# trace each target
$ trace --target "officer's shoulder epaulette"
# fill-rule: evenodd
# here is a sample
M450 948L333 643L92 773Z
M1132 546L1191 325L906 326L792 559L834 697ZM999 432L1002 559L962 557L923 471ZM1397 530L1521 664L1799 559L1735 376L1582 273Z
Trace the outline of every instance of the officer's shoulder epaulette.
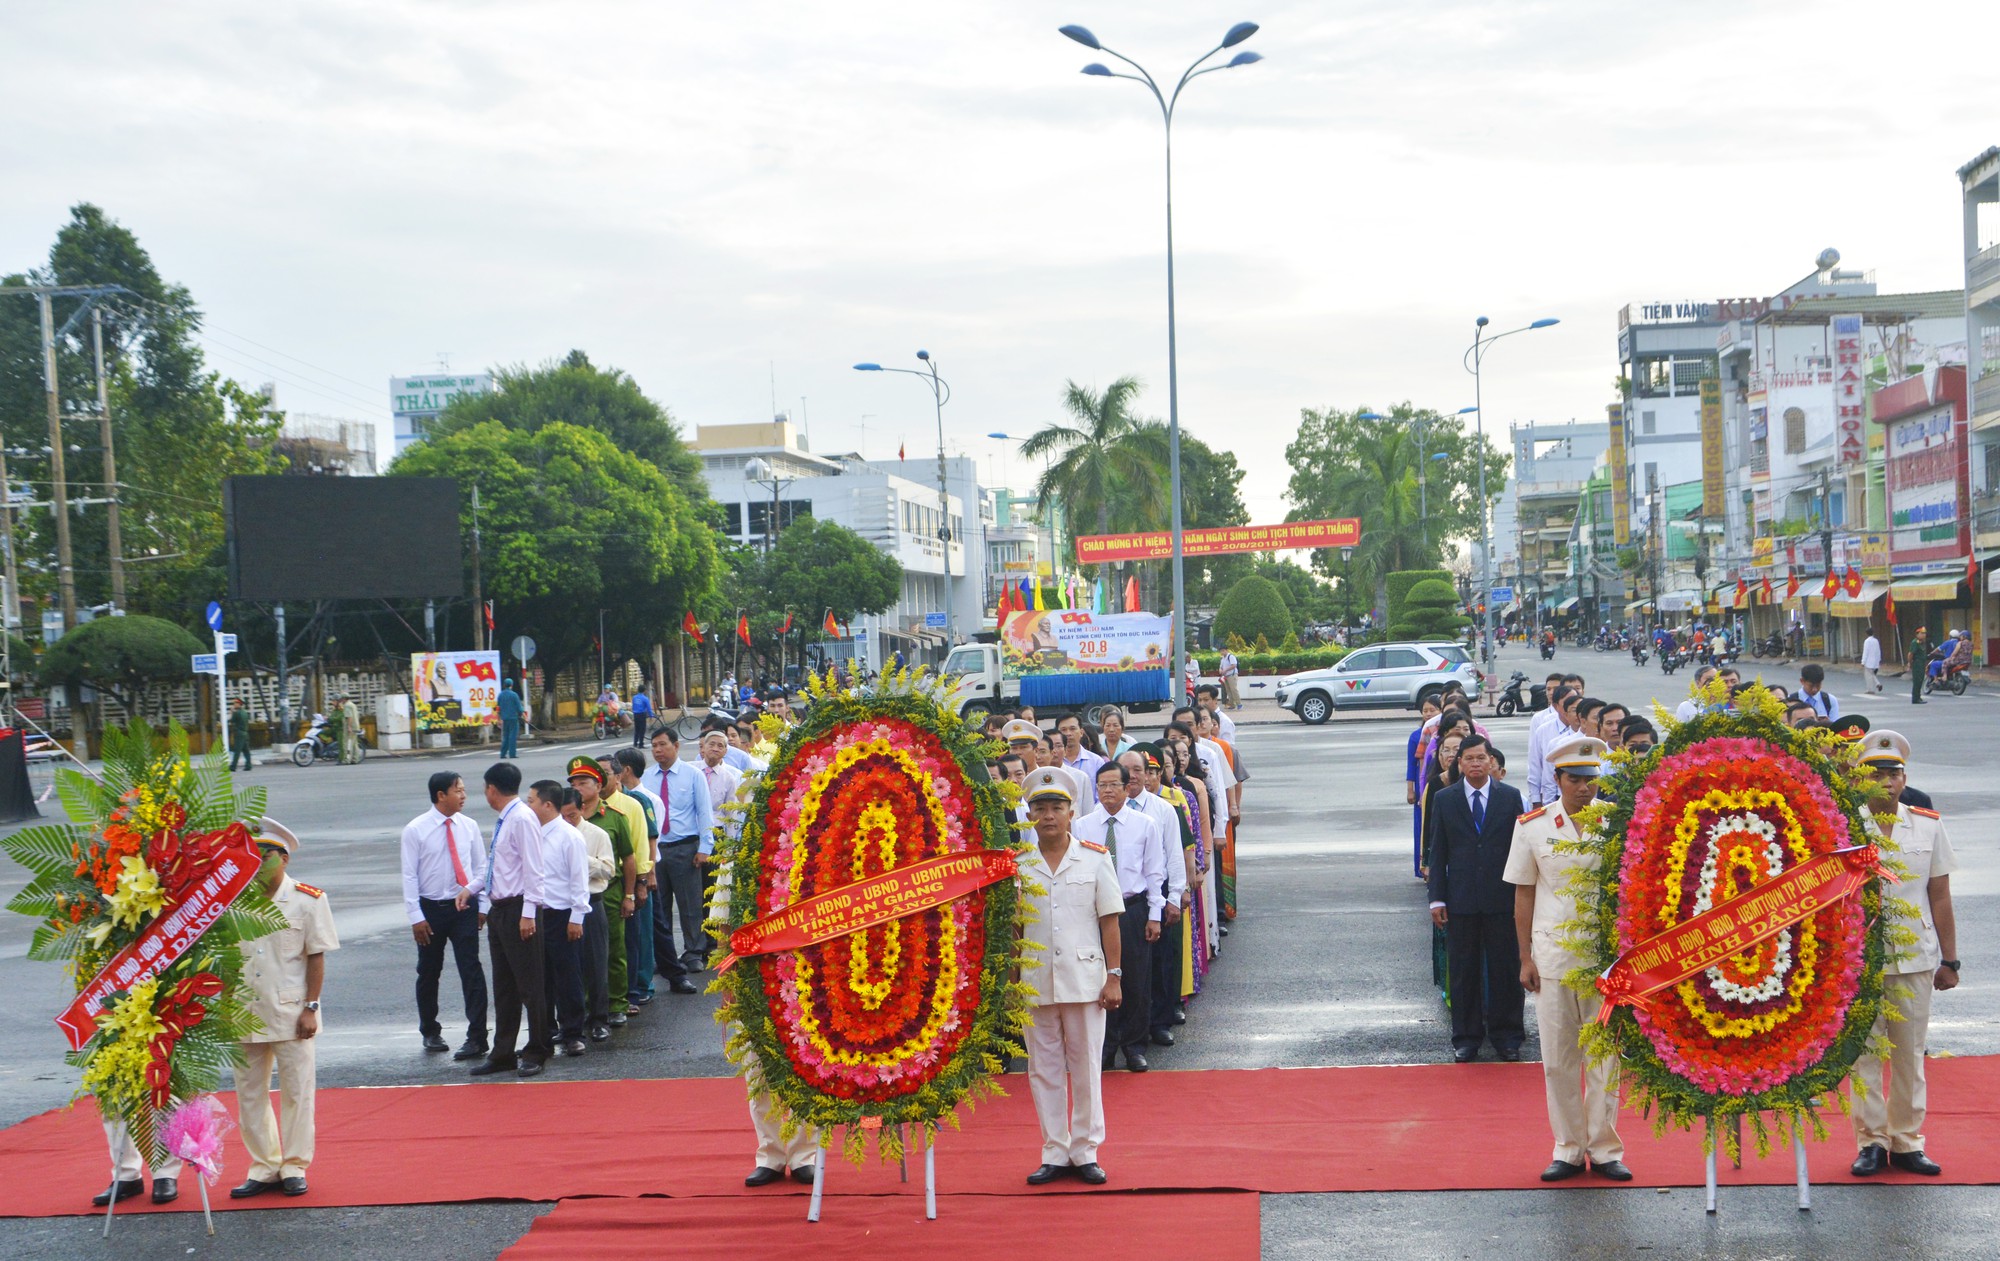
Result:
M1519 816L1517 822L1522 823L1530 822L1544 815L1549 807L1543 806L1524 813Z
M1079 844L1089 850L1100 853L1109 853L1107 846L1085 840L1079 840Z
M317 887L301 882L294 881L294 886L298 891L314 898L324 897L324 891Z
M1912 814L1931 819L1936 820L1941 818L1940 813L1933 809L1915 806L1907 807Z

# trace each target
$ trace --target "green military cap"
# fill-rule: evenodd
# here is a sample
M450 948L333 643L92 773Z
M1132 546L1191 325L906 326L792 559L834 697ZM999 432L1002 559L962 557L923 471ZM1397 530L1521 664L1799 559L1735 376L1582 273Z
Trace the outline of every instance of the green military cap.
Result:
M574 778L580 775L588 775L601 784L605 782L604 771L595 758L587 755L578 755L569 761L567 769L567 778Z

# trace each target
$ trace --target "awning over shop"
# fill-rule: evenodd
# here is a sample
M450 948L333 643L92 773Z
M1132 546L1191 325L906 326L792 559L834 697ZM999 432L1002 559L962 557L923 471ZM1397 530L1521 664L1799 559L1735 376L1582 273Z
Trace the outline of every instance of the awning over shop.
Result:
M1869 617L1873 606L1889 589L1888 585L1871 581L1863 583L1859 594L1851 598L1842 593L1833 599L1829 611L1832 616L1841 617L1864 618Z
M1662 595L1657 603L1660 610L1670 612L1691 610L1700 606L1703 596L1702 591L1691 589L1669 591Z
M1557 607L1557 611L1566 613L1573 609L1579 602L1580 597L1576 596L1571 596L1561 602Z
M1962 579L1958 577L1939 578L1930 577L1926 578L1896 580L1889 589L1899 602L1951 601L1956 599Z
M1646 600L1636 600L1626 603L1623 610L1628 616L1651 608L1653 602Z

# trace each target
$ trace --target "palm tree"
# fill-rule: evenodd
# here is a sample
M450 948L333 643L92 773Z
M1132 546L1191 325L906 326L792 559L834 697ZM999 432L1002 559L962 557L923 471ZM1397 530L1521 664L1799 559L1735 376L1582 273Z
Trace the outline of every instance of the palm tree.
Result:
M1063 405L1070 421L1046 426L1022 443L1022 456L1049 460L1036 486L1039 506L1045 513L1059 502L1073 534L1077 520L1095 520L1098 534L1109 533L1115 524L1154 529L1169 515L1168 450L1162 427L1133 417L1129 408L1143 386L1135 377L1117 378L1099 394L1073 381L1066 382Z
M1380 426L1360 436L1352 451L1353 463L1335 472L1327 496L1361 521L1361 534L1354 557L1355 566L1372 577L1375 609L1386 610L1388 572L1431 567L1437 562L1434 542L1428 542L1420 507L1417 445L1411 432L1403 427Z

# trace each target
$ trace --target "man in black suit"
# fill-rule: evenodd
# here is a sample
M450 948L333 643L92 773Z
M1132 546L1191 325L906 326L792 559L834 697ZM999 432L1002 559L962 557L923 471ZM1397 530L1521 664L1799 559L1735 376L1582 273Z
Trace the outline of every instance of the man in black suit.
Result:
M1428 880L1431 917L1446 930L1453 1048L1458 1063L1475 1061L1482 1042L1490 1039L1500 1060L1518 1061L1525 1034L1520 962L1513 921L1513 889L1503 878L1516 821L1523 811L1523 800L1517 790L1493 778L1494 751L1488 739L1475 733L1462 742L1457 766L1463 782L1440 792L1433 799L1437 828Z

